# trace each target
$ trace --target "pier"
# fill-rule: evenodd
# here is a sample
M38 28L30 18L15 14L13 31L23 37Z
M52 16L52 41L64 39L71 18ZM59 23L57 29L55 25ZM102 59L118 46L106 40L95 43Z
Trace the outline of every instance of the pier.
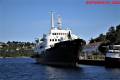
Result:
M93 65L104 66L105 64L105 55L99 55L101 54L95 55L90 55L84 54L84 56L82 55L83 56L79 56L79 60L78 63L80 64Z

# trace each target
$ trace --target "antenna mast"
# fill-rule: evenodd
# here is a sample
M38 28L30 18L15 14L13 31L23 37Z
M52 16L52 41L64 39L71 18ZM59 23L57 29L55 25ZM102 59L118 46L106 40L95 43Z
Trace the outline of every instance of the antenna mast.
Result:
M55 28L54 27L54 14L53 13L55 12L51 11L51 29Z

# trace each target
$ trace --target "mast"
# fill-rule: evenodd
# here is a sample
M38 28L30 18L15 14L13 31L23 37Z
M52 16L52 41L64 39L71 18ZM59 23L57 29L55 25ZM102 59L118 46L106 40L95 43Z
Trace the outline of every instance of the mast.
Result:
M51 12L51 29L55 28L54 27L54 15L52 10Z
M62 21L60 16L58 16L58 23L57 23L58 25L58 29L61 30L62 28Z

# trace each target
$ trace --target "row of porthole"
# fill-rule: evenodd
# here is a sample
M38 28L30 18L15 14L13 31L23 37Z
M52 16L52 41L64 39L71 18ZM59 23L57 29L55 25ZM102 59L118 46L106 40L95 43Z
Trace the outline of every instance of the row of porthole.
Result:
M50 39L50 41L60 41L60 39Z

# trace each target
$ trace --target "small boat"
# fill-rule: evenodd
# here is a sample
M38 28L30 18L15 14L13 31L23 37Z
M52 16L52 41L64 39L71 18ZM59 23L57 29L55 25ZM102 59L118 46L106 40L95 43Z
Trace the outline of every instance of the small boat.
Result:
M110 45L109 48L108 52L106 53L105 60L105 65L108 67L120 67L120 45Z

